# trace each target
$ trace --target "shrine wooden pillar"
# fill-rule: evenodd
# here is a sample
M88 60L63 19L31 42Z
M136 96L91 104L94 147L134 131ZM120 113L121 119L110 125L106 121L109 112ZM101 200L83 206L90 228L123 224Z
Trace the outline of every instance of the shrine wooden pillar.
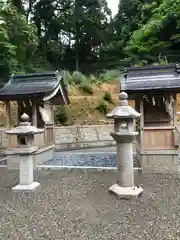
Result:
M21 115L23 114L22 107L22 102L21 101L17 101L18 107L18 124L19 126Z
M6 116L6 120L5 127L8 129L12 128L11 127L11 110L10 101L5 101Z
M32 125L36 127L37 127L37 104L36 100L32 100Z
M144 140L144 104L142 96L139 101L139 106L140 110L139 111L141 115L140 118L140 144L141 146Z
M53 106L51 102L50 101L46 101L45 103L44 101L44 108L48 114L48 115L50 119L51 120L49 120L51 124L54 124L54 115Z
M174 101L173 104L173 126L177 126L177 95L175 94L173 94Z

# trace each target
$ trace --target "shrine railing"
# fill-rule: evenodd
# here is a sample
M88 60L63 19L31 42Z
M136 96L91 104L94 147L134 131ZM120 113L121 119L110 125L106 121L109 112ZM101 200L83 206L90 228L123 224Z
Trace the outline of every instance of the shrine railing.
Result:
M46 125L44 133L44 137L45 145L52 145L54 142L54 125L53 124L49 124L47 125Z
M176 149L175 141L174 136L174 131L175 127L171 126L160 126L158 127L144 127L143 130L143 139L142 146L141 146L143 150L149 150L168 149Z

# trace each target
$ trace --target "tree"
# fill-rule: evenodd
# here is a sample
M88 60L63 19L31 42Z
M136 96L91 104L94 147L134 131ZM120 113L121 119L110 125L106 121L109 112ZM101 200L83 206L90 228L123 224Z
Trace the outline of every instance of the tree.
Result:
M23 14L19 12L17 8L10 3L1 3L0 10L1 21L0 28L0 52L1 57L0 61L1 69L4 75L10 74L13 70L15 72L20 71L24 71L28 65L30 59L34 52L36 48L37 41L35 34L35 30L34 26L28 24L26 18Z
M43 49L44 53L48 60L58 68L60 66L67 68L73 69L88 70L87 64L90 64L97 59L98 48L103 43L105 29L109 12L106 1L90 0L66 0L54 1L56 0L49 1L41 0L35 5L34 20L38 30L39 43L41 50Z
M132 36L125 49L128 54L132 56L132 60L136 62L136 61L147 60L147 62L152 63L158 61L160 56L166 57L169 61L175 61L176 57L172 52L178 51L178 58L180 55L180 34L179 36L180 28L180 0L164 0L159 3L156 7L151 8L151 16L146 23L142 25L139 29L133 32Z
M67 69L71 71L78 70L87 73L101 71L104 69L111 69L118 68L135 64L149 64L156 63L163 59L174 62L179 60L180 52L180 0L120 0L118 11L117 15L113 18L107 6L106 0L9 0L5 1L0 1L0 61L1 73L8 73L20 71L36 71L54 69Z

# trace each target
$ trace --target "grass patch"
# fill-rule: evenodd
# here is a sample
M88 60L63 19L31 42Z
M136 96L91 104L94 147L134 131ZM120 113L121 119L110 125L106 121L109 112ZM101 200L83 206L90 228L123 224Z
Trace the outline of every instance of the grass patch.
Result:
M103 82L107 82L112 81L118 77L119 77L120 73L119 71L115 70L106 70L106 72L105 70L103 74L102 72L99 76L100 81Z
M64 106L59 106L55 111L55 123L58 124L65 124L68 120L68 115Z
M74 71L72 75L73 83L77 85L80 84L84 83L88 81L86 76L81 73L77 71L75 71L75 73Z
M108 113L108 103L106 101L102 100L96 108L98 109L96 110L98 110L105 115Z
M79 86L79 89L84 92L89 94L93 95L93 89L91 85L89 83L85 82L83 84L82 82Z
M110 103L113 103L112 97L110 92L106 91L104 94L103 99L104 100Z

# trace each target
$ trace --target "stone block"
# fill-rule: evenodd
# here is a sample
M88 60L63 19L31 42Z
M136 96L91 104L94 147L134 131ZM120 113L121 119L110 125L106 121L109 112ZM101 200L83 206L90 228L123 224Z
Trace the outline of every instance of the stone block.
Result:
M112 136L110 136L110 132L105 132L107 131L101 132L99 130L98 135L98 139L101 141L106 141L113 140Z
M141 155L141 164L143 165L147 165L148 161L147 163L147 155Z
M15 193L24 192L28 192L26 193L37 191L40 187L40 183L36 182L34 182L28 185L20 185L20 184L15 186L15 187L12 188L12 192Z
M141 164L142 172L145 173L161 173L166 174L164 173L175 174L173 173L178 174L180 173L179 168L180 170L180 166L178 163L177 155L172 154L167 155L163 154L143 154L145 155L141 155Z
M147 158L148 164L155 165L157 166L155 167L159 167L163 165L165 167L171 166L173 163L173 156L171 155L148 155Z
M92 127L93 128L86 127L88 128L82 127L84 128L79 128L79 135L77 135L77 141L80 142L91 142L96 141L98 140L97 133L96 129Z
M117 184L112 185L109 189L109 191L115 194L118 198L123 199L128 199L126 200L132 199L136 199L142 194L143 190L141 187L133 186L135 187L122 187Z
M177 155L174 155L173 157L173 161L174 165L176 165L180 167L180 163Z
M55 127L54 131L55 133L55 144L66 143L76 142L76 138L78 134L77 131L77 127L70 128L70 127L61 128Z
M56 137L55 142L55 144L68 143L76 142L76 135L68 134L62 134L58 137Z

